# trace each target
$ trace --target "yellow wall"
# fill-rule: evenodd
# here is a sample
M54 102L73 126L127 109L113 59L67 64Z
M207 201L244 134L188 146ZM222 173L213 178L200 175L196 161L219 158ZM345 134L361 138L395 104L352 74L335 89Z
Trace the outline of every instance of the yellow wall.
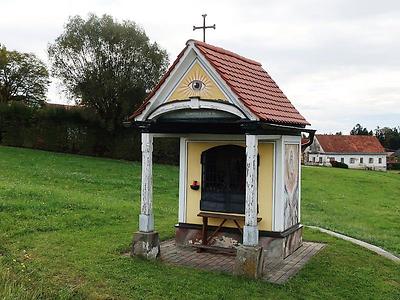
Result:
M222 91L218 88L216 84L204 70L198 62L195 62L191 68L180 82L172 93L168 100L168 101L181 100L187 100L191 97L198 97L202 99L213 100L227 100ZM194 91L191 87L191 81L198 80L202 82L204 86L200 91Z
M230 144L244 146L244 143L232 142L227 141L221 142L202 142L193 141L188 142L187 155L187 186L188 184L186 202L186 222L194 224L202 224L202 218L196 216L200 212L201 184L201 153L208 149L216 146ZM274 143L259 143L259 150L260 163L259 168L259 191L258 195L259 207L259 212L258 217L263 218L259 224L259 230L272 230L272 213L273 191L273 183ZM200 189L197 191L191 190L189 186L196 179L200 184ZM209 222L210 225L219 225L220 220L210 219ZM233 222L227 223L223 226L230 227L236 227Z

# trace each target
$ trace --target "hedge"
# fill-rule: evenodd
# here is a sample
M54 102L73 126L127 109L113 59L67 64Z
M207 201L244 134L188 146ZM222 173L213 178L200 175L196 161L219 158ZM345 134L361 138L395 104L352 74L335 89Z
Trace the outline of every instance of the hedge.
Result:
M8 146L23 147L51 151L113 158L139 161L141 158L140 135L135 129L122 127L111 132L105 128L103 123L92 111L82 108L46 107L39 109L35 109L19 104L0 104L0 144ZM178 164L179 160L179 140L163 138L155 140L153 153L154 161L159 163Z

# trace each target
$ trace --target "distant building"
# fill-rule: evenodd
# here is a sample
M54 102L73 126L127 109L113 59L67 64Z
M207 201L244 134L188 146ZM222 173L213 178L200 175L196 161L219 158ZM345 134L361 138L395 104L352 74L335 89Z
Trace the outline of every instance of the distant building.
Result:
M337 161L347 164L349 168L360 169L386 170L386 153L384 149L377 138L373 136L351 135L315 135L314 143L306 149L305 148L304 163L308 165L331 166L331 161Z
M396 151L391 150L393 151L387 151L387 163L400 163L400 149L399 149Z

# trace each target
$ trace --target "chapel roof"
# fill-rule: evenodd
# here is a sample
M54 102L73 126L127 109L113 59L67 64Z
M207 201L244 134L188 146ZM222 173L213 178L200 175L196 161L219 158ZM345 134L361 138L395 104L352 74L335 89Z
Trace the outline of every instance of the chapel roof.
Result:
M243 104L255 115L262 121L278 124L300 126L310 125L308 121L301 115L267 72L263 69L261 64L253 60L246 58L235 53L206 43L190 39L187 43L186 48L182 51L158 84L149 95L141 106L134 113L131 117L132 118L140 114L145 108L151 98L161 86L176 66L187 48L191 41L196 47Z
M318 141L320 145L325 152L338 153L385 153L385 150L379 141L375 136L355 135L324 135L318 134L314 136Z

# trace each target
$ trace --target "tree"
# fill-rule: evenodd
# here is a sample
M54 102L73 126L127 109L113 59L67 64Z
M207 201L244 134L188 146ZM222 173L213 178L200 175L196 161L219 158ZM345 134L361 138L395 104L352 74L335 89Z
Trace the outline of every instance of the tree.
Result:
M8 51L5 47L0 44L0 102L21 101L32 106L42 105L46 99L46 95L49 82L49 75L45 64L33 54L27 53L22 53L15 51Z
M355 124L357 125L350 131L350 135L373 135L373 132L367 130L369 129L365 128L359 124Z
M118 22L108 15L100 17L90 14L86 20L78 16L70 18L63 32L48 49L49 56L52 63L52 74L60 79L65 87L65 93L75 100L76 104L93 108L106 123L108 128L112 131L117 126L121 126L123 118L133 111L142 101L146 95L155 85L165 71L168 64L168 57L166 51L160 48L156 42L151 43L144 31L133 22L129 21Z
M396 128L392 128L386 127L381 128L377 127L375 130L375 135L379 140L383 146L384 147L388 149L395 150L400 149L400 127Z

